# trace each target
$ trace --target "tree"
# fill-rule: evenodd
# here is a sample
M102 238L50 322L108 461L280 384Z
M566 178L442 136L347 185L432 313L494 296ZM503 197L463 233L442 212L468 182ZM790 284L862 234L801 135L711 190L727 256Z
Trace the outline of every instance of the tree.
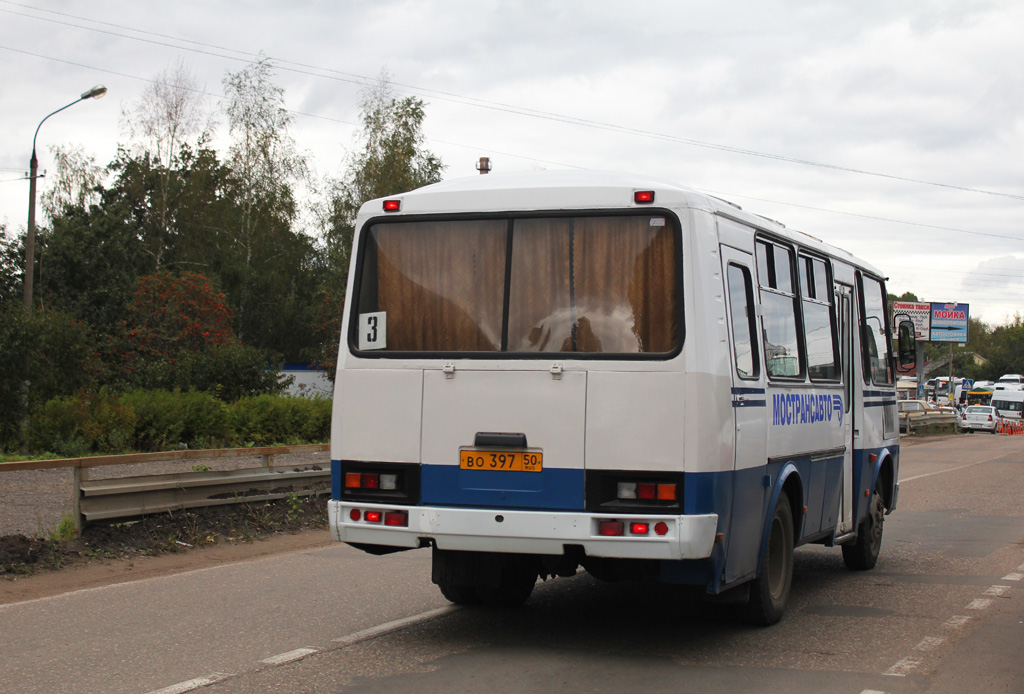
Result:
M280 345L283 338L301 333L303 326L295 325L295 317L307 312L312 296L306 274L315 264L311 259L314 249L311 241L292 229L297 215L293 186L304 180L308 172L306 158L299 153L289 132L291 117L285 108L283 90L273 84L273 66L264 55L254 63L225 77L226 111L230 132L233 137L228 162L233 174L234 187L231 191L237 207L237 213L227 237L233 247L231 258L221 270L224 284L237 307L236 327L239 337L252 344L268 347Z
M243 345L237 339L231 326L232 316L224 294L216 291L207 277L186 271L177 275L162 271L140 279L119 334L107 337L103 347L104 358L110 369L110 380L120 389L140 388L194 389L212 392L225 399L234 399L245 395L279 392L283 387L276 370L268 370L274 360L266 351Z
M52 227L39 236L39 277L37 285L40 304L45 308L64 312L90 324L98 333L109 334L116 328L139 275L147 270L147 260L143 250L139 227L132 218L130 208L118 189L102 191L102 203L85 210L69 207L52 219Z
M325 254L325 279L315 303L314 330L317 336L317 345L308 356L310 360L325 365L333 378L338 347L341 313L349 266L356 216L361 205L369 200L403 192L441 181L445 166L439 158L424 148L423 123L426 115L424 102L416 97L397 98L392 90L387 73L382 71L377 84L364 92L360 106L362 126L356 151L349 158L346 174L343 179L332 182L333 191L323 216Z
M984 356L989 360L980 371L978 376L990 380L994 380L1007 373L1024 373L1024 318L1018 313L1007 325L995 327L987 336L988 345Z
M50 187L43 193L41 204L45 215L51 219L68 208L86 210L92 205L100 202L100 188L103 178L103 168L95 163L94 157L87 155L81 146L68 146L58 145L51 147L51 152L56 164L56 174Z
M179 61L163 71L150 83L136 102L122 111L122 128L135 143L130 158L142 166L153 178L151 195L152 213L145 229L146 241L146 252L152 256L157 270L164 266L166 250L180 230L173 227L173 214L177 190L175 173L181 163L181 153L202 149L211 136L213 121L204 105L204 100L197 81L183 62Z
M346 176L335 184L335 192L328 217L327 244L332 256L341 261L346 260L358 208L366 201L407 191L440 181L445 167L440 159L424 148L423 124L425 117L425 103L416 97L396 98L385 70L381 72L377 85L364 92L360 106L362 126L358 151L351 155Z
M22 290L21 276L23 272L24 249L14 236L9 236L5 225L0 222L0 309L11 303L20 303L22 299Z
M100 372L94 341L87 325L63 313L48 310L26 313L18 301L0 305L0 451L17 449L20 436L19 429L27 410L31 411L51 398L94 385ZM26 378L30 387L25 389Z

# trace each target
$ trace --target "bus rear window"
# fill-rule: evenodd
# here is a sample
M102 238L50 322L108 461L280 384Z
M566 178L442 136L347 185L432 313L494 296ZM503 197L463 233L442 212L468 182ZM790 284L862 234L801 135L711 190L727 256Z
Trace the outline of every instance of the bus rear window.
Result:
M621 216L419 221L378 223L369 228L360 262L357 314L354 319L353 347L391 352L492 353L666 354L678 349L681 339L677 229L665 216ZM362 341L358 330L371 322L377 331L372 341Z

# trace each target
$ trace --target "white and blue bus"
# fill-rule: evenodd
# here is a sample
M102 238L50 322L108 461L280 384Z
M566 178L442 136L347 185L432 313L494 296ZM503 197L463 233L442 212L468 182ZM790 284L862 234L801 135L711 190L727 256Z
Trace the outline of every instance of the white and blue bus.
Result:
M878 559L884 515L897 507L899 450L894 361L883 272L841 250L711 196L645 178L613 174L544 172L447 181L363 205L358 217L342 329L334 400L330 524L334 539L376 554L429 546L433 554L432 579L452 603L522 604L540 578L573 575L580 566L597 579L651 579L700 586L707 595L739 603L754 623L770 624L780 620L790 591L794 548L808 542L840 547L848 567L869 570ZM913 364L913 325L900 324L900 364Z

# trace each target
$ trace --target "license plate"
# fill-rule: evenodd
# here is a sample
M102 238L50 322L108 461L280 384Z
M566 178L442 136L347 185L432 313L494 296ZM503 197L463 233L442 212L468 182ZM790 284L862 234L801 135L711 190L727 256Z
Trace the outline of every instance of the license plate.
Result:
M503 471L541 472L543 463L543 453L538 451L460 450L460 468L468 470Z

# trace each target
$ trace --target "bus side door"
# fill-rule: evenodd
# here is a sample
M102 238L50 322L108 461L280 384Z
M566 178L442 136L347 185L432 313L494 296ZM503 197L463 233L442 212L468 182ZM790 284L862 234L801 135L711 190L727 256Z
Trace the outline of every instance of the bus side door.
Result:
M767 467L767 428L770 412L757 330L757 308L752 255L727 246L721 246L729 327L732 409L734 421L734 465L732 501L724 579L727 584L756 573L759 547L762 537L766 488L763 482Z
M836 530L837 536L854 530L853 503L853 487L854 413L855 409L851 406L853 394L855 353L853 339L853 286L836 283L836 305L839 322L839 333L841 342L840 355L844 388L843 395L844 412L842 425L844 445L843 476L839 518Z

